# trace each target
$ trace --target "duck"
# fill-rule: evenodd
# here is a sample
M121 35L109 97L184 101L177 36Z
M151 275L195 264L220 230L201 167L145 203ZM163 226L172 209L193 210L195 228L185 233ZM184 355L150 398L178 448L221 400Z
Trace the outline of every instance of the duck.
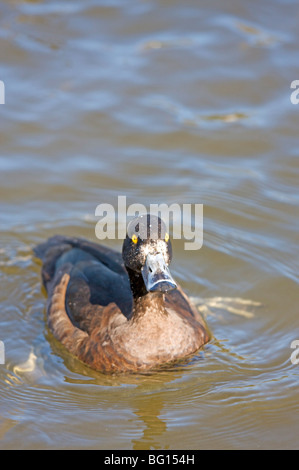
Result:
M210 339L207 327L199 312L171 274L169 266L172 259L172 244L165 224L160 217L146 214L133 219L128 226L126 237L123 241L122 252L86 239L56 235L35 247L35 256L41 260L42 266L41 271L42 283L47 293L47 302L46 307L48 328L52 334L64 347L68 352L89 367L99 372L112 374L148 371L173 364L192 356L206 344Z

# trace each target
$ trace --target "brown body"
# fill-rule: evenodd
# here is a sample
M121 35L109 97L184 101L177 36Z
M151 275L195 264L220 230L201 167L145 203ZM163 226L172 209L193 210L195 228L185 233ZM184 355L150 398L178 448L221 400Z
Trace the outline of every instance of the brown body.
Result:
M43 280L48 293L47 317L49 327L53 334L66 348L72 354L95 370L109 373L146 370L187 357L203 346L209 339L204 323L200 315L180 288L167 293L157 292L150 292L140 296L132 294L131 282L141 283L140 277L136 272L130 279L122 261L121 255L110 249L83 240L55 237L36 249L36 254L43 259Z

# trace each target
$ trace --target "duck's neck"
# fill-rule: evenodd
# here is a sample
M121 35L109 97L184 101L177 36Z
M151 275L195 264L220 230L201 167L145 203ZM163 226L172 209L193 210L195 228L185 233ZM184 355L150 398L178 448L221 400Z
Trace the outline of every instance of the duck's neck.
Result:
M127 269L128 271L133 298L132 321L138 321L145 317L149 315L153 318L156 316L164 315L166 314L165 305L165 298L163 293L159 292L148 292L145 287L142 275L131 270Z

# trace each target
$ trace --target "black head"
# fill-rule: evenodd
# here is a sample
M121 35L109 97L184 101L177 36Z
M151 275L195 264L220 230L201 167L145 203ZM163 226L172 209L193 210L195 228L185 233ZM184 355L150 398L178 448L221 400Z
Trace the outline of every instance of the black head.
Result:
M141 274L147 291L152 292L158 291L167 292L176 288L177 286L170 273L168 267L172 258L172 248L165 224L159 217L148 214L136 218L128 224L127 236L123 244L123 258L126 268L137 274Z

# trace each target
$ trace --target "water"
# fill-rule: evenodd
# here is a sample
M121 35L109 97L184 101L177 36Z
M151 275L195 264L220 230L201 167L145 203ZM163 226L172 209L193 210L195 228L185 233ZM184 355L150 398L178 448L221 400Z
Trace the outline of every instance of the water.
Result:
M0 7L0 78L5 84L5 105L0 105L0 175L0 272L1 340L5 345L5 365L0 366L0 448L87 448L110 449L298 448L298 386L299 366L291 363L291 342L299 339L298 294L299 271L298 252L299 107L290 103L291 81L298 79L299 9L296 1L230 1L227 6L218 1L135 0L46 2L39 0L3 0ZM40 268L32 254L32 247L54 233L95 238L95 206L104 202L117 205L117 195L126 195L128 203L204 203L204 247L198 252L185 252L182 240L175 241L172 272L190 296L199 297L214 339L189 364L149 375L111 377L95 373L69 357L47 330L45 318L45 295L40 282ZM121 242L108 240L107 244L120 250Z

